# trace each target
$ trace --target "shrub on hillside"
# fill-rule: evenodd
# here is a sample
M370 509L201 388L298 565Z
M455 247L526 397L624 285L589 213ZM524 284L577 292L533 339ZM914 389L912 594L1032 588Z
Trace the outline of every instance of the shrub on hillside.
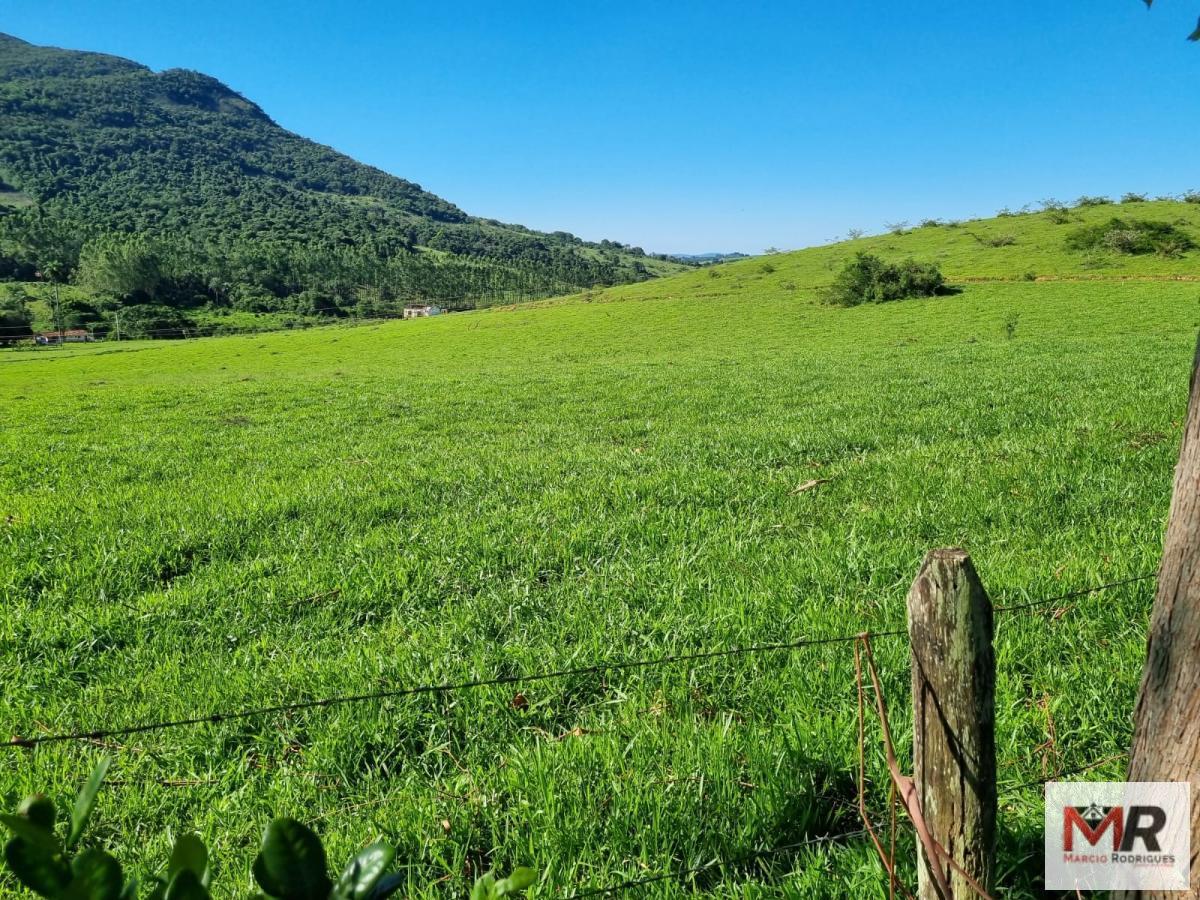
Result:
M1071 221L1071 215L1067 205L1053 198L1049 198L1041 201L1042 208L1048 220L1054 224L1064 224Z
M827 293L828 302L843 306L894 301L914 297L932 296L943 292L945 288L944 278L936 264L918 262L910 258L900 263L891 263L871 254L860 252L844 266Z
M1067 237L1065 245L1068 250L1085 252L1105 250L1127 255L1141 255L1155 253L1170 257L1177 256L1196 247L1190 235L1171 223L1142 220L1130 220L1114 217L1107 222L1083 227L1073 232Z
M1183 193L1182 200L1187 203L1200 204L1200 191L1194 190L1188 190Z
M1091 207L1096 206L1109 205L1113 202L1110 198L1102 196L1091 196L1085 195L1078 198L1075 205L1079 207Z
M1148 201L1147 195L1135 192L1126 192L1121 199L1121 203L1140 203Z
M1016 236L1010 233L1005 233L997 235L981 235L970 231L966 232L981 245L994 248L1009 246L1016 244L1017 240Z

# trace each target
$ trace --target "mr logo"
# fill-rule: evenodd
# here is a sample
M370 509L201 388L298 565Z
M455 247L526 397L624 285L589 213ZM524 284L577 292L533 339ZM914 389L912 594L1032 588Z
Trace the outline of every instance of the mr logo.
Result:
M1090 846L1097 846L1106 832L1111 832L1111 843L1113 852L1129 853L1138 849L1137 842L1141 842L1141 850L1148 853L1162 853L1160 836L1167 823L1167 812L1160 806L1132 805L1127 808L1120 806L1103 806L1093 803L1085 807L1063 807L1063 850L1069 853L1075 850L1075 837L1076 831Z
M1104 890L1187 890L1190 872L1191 788L1187 782L1051 782L1046 785L1044 849L1046 870L1045 887L1049 891Z

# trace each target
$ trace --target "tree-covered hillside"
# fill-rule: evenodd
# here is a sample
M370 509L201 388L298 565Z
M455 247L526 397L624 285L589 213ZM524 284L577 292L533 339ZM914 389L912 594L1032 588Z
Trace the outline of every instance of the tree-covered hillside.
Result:
M0 34L0 277L29 281L36 271L55 279L91 280L100 304L230 305L250 309L289 309L306 293L301 305L329 311L423 299L462 304L543 296L579 287L641 280L674 266L613 242L590 244L564 232L546 234L475 217L415 185L282 129L259 107L210 76L183 70L153 71L137 63L112 56L37 46Z

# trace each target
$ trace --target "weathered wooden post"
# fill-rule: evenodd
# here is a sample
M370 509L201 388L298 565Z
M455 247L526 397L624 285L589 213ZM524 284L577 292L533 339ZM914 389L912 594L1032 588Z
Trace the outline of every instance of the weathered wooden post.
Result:
M1128 781L1192 783L1191 896L1200 896L1200 346L1198 342L1191 378L1188 409L1176 471L1154 606L1150 617L1147 653L1134 719L1134 730ZM1172 897L1181 895L1170 892L1141 892L1140 897Z
M908 627L912 651L912 693L914 709L914 780L917 798L932 836L959 868L987 890L993 881L997 799L996 790L993 619L992 606L967 552L960 549L937 549L928 553L907 597ZM918 895L921 900L945 900L929 868L938 865L955 898L975 896L967 878L942 860L929 860L918 842Z

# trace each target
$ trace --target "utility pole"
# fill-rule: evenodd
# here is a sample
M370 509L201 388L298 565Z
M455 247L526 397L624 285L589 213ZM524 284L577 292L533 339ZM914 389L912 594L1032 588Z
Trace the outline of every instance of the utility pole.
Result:
M60 296L59 293L59 286L57 280L53 281L54 293L54 306L56 327L58 334L58 343L59 349L63 349L64 345L64 337L62 321Z

